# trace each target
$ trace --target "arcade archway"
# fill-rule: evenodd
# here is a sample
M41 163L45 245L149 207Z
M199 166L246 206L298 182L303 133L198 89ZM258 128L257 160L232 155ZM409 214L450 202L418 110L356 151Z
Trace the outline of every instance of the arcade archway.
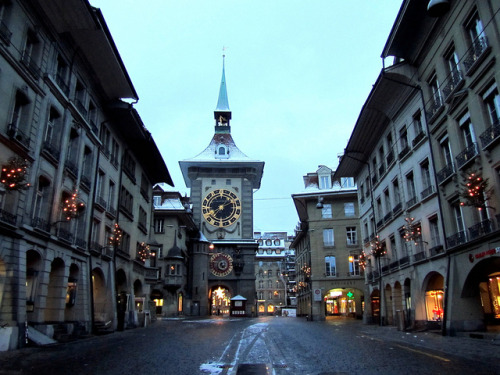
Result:
M211 315L229 315L230 311L230 300L232 297L230 290L225 287L221 286L216 286L211 289L209 295L211 307Z

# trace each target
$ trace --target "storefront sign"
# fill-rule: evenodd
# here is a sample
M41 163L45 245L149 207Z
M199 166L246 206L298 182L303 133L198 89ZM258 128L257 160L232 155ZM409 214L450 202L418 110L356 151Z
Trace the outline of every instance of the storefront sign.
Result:
M484 251L474 254L474 258L476 259L480 259L484 257L489 255L500 254L500 247L495 247L497 248L494 248ZM469 257L472 263L473 260L472 255L472 254Z

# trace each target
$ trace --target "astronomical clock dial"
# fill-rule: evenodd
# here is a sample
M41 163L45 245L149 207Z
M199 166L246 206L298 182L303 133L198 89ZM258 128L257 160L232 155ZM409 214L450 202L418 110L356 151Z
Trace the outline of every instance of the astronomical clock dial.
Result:
M225 189L217 189L208 193L203 200L202 205L202 213L204 218L210 225L221 228L223 227L227 227L235 223L239 218L241 214L241 199L234 193Z
M231 273L233 268L232 259L230 255L222 253L216 253L211 256L210 263L210 268L213 275L220 277L226 276Z

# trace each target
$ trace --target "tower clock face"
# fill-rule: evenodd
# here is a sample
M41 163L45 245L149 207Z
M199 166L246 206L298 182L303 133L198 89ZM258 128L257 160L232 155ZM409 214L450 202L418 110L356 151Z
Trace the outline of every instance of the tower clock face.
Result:
M234 193L225 189L217 189L208 193L203 200L202 205L202 213L205 220L211 225L217 227L227 227L235 223L239 218L241 214L241 199Z
M210 268L213 275L220 277L226 276L230 274L233 268L231 256L227 254L221 253L216 253L211 256L210 263Z

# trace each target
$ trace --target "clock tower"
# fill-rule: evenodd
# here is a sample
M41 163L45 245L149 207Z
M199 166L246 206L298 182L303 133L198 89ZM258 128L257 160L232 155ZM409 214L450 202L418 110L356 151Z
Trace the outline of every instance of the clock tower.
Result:
M210 271L208 276L210 305L212 314L236 314L250 316L255 313L256 294L255 287L254 260L258 245L253 238L253 192L260 187L265 162L249 158L236 145L231 135L231 112L229 107L225 75L224 59L217 107L214 112L215 125L214 134L207 148L196 156L179 162L186 186L191 189L191 201L193 208L193 218L203 234L213 246L208 258ZM242 302L244 306L244 314L241 310ZM234 305L240 308L229 308Z

